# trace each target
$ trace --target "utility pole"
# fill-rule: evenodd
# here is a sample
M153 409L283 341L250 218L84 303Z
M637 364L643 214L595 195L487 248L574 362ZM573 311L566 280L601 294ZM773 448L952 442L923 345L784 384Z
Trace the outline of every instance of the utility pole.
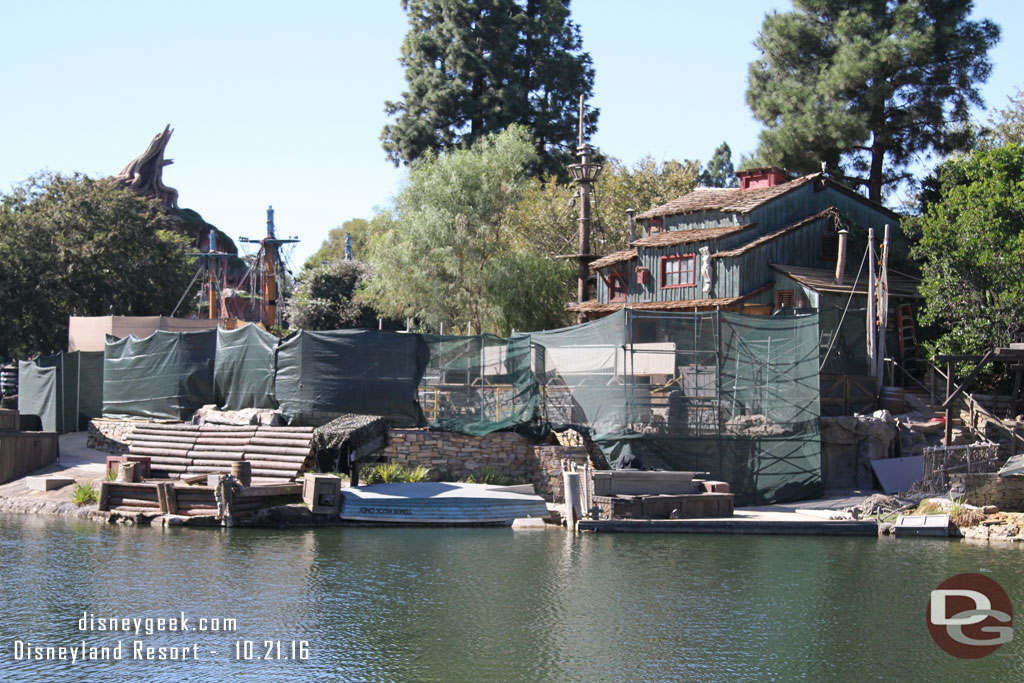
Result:
M580 158L580 163L568 166L573 179L579 186L580 207L578 249L578 286L577 301L582 304L586 299L590 262L594 260L590 253L591 203L591 187L597 181L602 169L602 165L592 163L591 146L583 141L583 112L584 102L582 94L579 100L579 126L577 154ZM578 321L583 323L584 315L581 311L578 316Z

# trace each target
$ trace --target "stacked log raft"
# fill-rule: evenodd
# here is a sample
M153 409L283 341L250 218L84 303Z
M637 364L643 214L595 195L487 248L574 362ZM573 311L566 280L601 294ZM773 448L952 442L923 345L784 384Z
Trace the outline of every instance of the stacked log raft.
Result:
M146 513L154 516L169 514L191 517L219 515L215 486L191 486L179 481L157 482L150 480L145 482L131 482L109 481L102 482L98 509L102 511L115 511L123 514ZM254 486L235 493L230 505L230 514L237 518L244 518L283 496L298 496L301 492L302 484L292 483L288 484Z
M232 463L243 461L251 462L253 485L283 483L300 478L312 461L311 454L312 427L276 427L252 425L243 426L143 423L135 426L131 436L130 454L150 457L152 477L182 478L196 475L229 473Z

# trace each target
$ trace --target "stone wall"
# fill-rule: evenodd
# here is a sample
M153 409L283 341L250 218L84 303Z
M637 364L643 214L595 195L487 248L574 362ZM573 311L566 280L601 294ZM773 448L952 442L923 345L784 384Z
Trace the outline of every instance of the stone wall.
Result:
M1016 475L1001 478L997 473L950 474L950 498L964 498L967 503L976 506L996 505L1002 511L1024 511L1024 476Z
M525 439L517 434L509 432L497 432L480 437L469 436L450 432L438 432L419 429L392 429L389 433L389 445L377 454L389 461L409 467L421 466L429 470L432 478L466 479L486 465L514 479L529 479L528 463L533 446Z
M389 433L390 444L377 454L389 462L395 462L407 467L421 466L429 470L431 478L464 480L487 465L515 481L533 483L537 492L542 495L552 494L556 500L560 497L562 483L560 475L562 459L568 459L581 465L588 460L587 448L583 446L567 446L548 444L534 444L515 433L497 432L480 437L470 436L448 432L439 432L417 429L394 429Z
M114 454L127 453L131 440L131 434L137 421L127 420L105 419L91 419L88 426L87 447Z

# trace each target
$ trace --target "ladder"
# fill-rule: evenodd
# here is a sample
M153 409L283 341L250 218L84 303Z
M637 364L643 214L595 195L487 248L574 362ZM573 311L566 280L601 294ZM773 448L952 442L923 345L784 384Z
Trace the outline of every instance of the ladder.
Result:
M897 322L901 355L905 369L909 372L917 372L917 354L918 344L911 304L900 304L897 308Z

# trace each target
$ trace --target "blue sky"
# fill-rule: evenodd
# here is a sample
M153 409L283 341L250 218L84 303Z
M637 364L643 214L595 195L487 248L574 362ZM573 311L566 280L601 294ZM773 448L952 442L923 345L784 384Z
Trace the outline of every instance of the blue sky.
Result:
M41 169L104 176L118 173L169 122L175 131L167 152L176 162L165 170L164 181L180 192L180 205L196 210L232 237L263 235L266 205L274 204L279 233L301 238L291 257L296 266L320 246L329 229L352 217L368 217L398 191L405 173L386 160L379 142L385 100L398 98L406 83L397 60L407 24L398 0L313 2L69 2L7 3L0 60L6 97L0 119L0 189L5 190ZM731 144L735 159L756 147L758 128L744 102L747 64L758 56L752 44L767 10L790 8L789 2L734 2L575 0L572 10L597 70L594 104L602 109L595 145L629 163L644 157L706 160L723 139ZM983 91L988 105L1003 106L1015 87L1024 87L1024 4L1011 0L976 1L975 16L992 18L1003 27L1003 39L991 54L995 68Z

